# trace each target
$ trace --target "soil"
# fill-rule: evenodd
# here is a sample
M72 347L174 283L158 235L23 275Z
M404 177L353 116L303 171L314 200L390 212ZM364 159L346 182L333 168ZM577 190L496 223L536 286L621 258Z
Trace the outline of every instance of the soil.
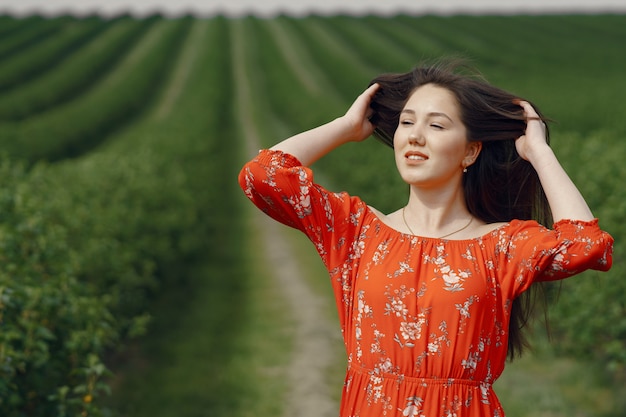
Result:
M286 417L329 417L338 415L338 405L331 395L326 379L327 370L335 361L334 352L331 341L333 336L338 330L328 317L323 299L310 286L307 282L292 246L285 235L284 227L258 211L254 219L260 231L269 265L274 269L269 274L274 277L284 296L290 309L290 315L295 327L293 355L285 373L289 379L287 385L290 391L285 394L286 401L283 414ZM240 27L233 22L233 65L235 77L237 110L236 114L240 115L247 156L251 157L261 148L260 141L252 116L254 113L250 107L252 93L246 71L245 58Z

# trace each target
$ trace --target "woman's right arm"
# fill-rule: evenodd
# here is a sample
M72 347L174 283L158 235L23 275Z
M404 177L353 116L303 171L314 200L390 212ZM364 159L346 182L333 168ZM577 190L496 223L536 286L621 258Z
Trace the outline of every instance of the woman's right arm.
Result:
M360 94L345 114L325 124L304 132L295 135L282 141L271 148L273 150L278 150L294 156L305 166L309 166L328 153L339 146L348 142L364 140L373 133L374 127L368 118L371 114L370 104L374 95L379 88L378 84L374 84Z

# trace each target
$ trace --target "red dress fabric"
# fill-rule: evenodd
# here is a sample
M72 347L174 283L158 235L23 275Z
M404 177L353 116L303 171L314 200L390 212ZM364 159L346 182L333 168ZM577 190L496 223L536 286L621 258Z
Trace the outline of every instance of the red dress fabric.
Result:
M263 150L242 169L239 177L240 185L248 197L267 214L280 222L303 231L313 243L328 269L333 287L349 364L345 381L340 410L341 417L417 416L422 417L501 417L505 414L491 386L503 370L507 353L508 329L511 302L536 280L562 279L588 269L608 270L612 262L613 238L598 227L597 219L589 222L564 220L556 223L552 231L533 221L512 221L481 237L461 240L426 238L403 233L388 226L360 199L344 193L333 193L314 183L312 171L292 156L278 151Z

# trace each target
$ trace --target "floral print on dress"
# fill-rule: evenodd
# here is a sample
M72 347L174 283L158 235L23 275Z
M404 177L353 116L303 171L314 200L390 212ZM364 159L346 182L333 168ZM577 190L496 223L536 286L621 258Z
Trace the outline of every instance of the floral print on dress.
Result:
M406 406L402 411L402 416L415 417L426 417L422 412L421 408L423 404L423 399L419 397L413 396L407 398L407 402Z
M612 262L613 238L599 228L597 220L585 221L562 220L549 229L533 221L514 220L480 237L463 240L439 239L408 235L389 227L359 198L343 193L330 192L313 182L312 171L292 156L278 151L263 150L241 170L239 182L247 197L269 216L306 234L312 242L327 267L337 303L340 324L348 358L348 365L340 409L340 417L453 417L504 417L504 412L491 386L503 370L507 354L508 328L511 302L535 281L567 278L588 269L608 270Z

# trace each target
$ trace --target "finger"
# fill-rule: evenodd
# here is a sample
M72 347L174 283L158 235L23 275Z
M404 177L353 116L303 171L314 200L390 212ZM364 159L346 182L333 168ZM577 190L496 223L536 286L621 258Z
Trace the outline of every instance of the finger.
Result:
M523 109L526 117L529 118L538 118L539 116L534 108L526 101L520 101L519 104Z
M371 85L359 96L363 99L364 99L368 106L365 111L366 111L366 116L368 119L374 114L374 110L369 106L371 103L376 93L380 87L379 83L375 83Z
M529 123L535 121L540 123L543 128L545 128L545 124L542 119L531 104L526 101L520 100L519 105L523 108L525 117L527 119L527 123Z
M371 85L364 91L364 94L369 96L372 97L373 97L380 87L381 86L377 83L375 83Z

